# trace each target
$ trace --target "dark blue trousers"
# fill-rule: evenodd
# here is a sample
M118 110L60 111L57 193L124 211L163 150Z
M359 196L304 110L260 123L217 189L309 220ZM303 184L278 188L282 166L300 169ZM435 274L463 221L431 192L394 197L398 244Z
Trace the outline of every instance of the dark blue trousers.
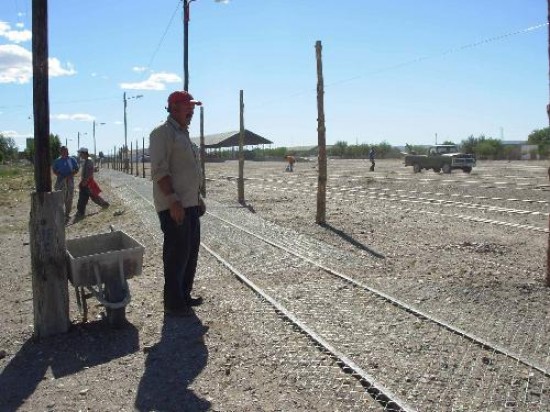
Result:
M79 189L79 195L77 205L77 213L83 215L85 214L86 207L89 199L91 195L89 188L80 186Z
M164 286L164 303L165 307L174 310L180 309L188 306L194 281L197 264L200 241L200 232L199 207L190 207L185 209L185 218L183 223L179 225L171 218L169 210L162 211L158 213L162 230L164 234L163 255L165 285Z

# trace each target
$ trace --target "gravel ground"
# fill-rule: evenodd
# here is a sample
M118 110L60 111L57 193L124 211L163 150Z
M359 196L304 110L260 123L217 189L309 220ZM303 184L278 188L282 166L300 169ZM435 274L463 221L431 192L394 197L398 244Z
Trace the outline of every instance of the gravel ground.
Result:
M202 248L196 289L206 300L192 318L175 321L163 317L160 296L162 285L161 242L157 220L148 203L114 173L99 173L112 208L101 212L91 205L88 218L67 228L67 237L103 232L112 224L133 236L146 246L143 275L130 280L133 299L128 309L129 326L121 331L110 331L100 319L102 308L90 300L91 322L81 324L71 294L71 317L75 324L68 335L32 342L32 303L28 241L28 185L17 179L2 187L2 212L0 286L1 321L0 402L8 410L217 410L221 411L274 410L383 410L365 392L359 383L273 311L269 304L254 295ZM237 162L207 164L209 210L218 216L231 220L375 289L518 355L548 371L548 288L544 285L548 219L546 164L540 162L483 162L469 175L458 172L447 175L426 172L416 175L396 161L378 160L376 172L370 173L365 161L330 160L326 226L315 225L316 162L299 162L294 173L285 173L283 162L246 162L246 209L235 203ZM251 240L211 215L203 219L203 242L243 268L250 277L354 359L419 410L548 410L548 378L533 367L523 366L497 353L487 353L477 346L419 321L346 283L336 286L334 278L288 254L279 256L259 240ZM140 178L135 185L145 196L149 189Z

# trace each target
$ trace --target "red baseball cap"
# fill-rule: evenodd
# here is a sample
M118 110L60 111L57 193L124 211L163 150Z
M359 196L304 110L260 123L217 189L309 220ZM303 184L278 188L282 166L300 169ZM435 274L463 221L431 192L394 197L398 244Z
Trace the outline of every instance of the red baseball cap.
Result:
M186 102L186 103L200 106L202 104L200 101L194 100L192 95L186 91L175 91L170 94L168 98L168 106L169 106L175 103L182 102Z

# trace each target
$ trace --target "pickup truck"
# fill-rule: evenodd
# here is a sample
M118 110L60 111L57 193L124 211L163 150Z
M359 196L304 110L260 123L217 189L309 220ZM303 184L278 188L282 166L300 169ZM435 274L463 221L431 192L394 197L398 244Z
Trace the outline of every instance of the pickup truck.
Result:
M456 145L437 145L429 148L427 155L406 154L404 160L406 166L412 166L414 173L419 173L423 169L427 170L432 169L437 173L441 172L450 174L453 169L461 169L466 173L470 173L476 165L476 160L475 155L460 153Z

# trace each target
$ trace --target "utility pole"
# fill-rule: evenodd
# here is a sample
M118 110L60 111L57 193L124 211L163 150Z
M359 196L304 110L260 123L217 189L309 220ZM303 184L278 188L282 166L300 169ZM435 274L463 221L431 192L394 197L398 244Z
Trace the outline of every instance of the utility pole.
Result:
M190 3L196 0L183 0L184 22L184 54L183 58L184 66L184 90L187 91L189 90L189 80L188 57L188 39L189 31L190 9ZM229 0L214 0L218 3L227 3Z
M188 91L189 80L188 61L188 35L190 14L189 10L190 3L195 0L183 0L184 10L184 91Z
M95 120L93 122L93 136L94 154L94 160L96 157L96 124L99 125L103 125L107 124L103 122L98 123L97 124Z
M125 143L122 152L124 169L126 173L128 173L129 163L128 155L127 132L127 101L130 99L135 99L142 98L144 95L140 95L132 96L127 98L125 91L123 94L124 116L124 137Z
M128 165L127 164L127 157L125 154L127 150L127 105L126 92L123 93L124 114L124 134L125 144L123 152L125 169L127 170Z
M31 257L34 327L34 337L41 338L67 332L69 325L69 306L63 202L63 191L52 191L50 164L49 126L48 39L48 23L47 0L32 0L32 35L33 99L35 142L35 176L36 192L31 193L31 207L29 227Z

